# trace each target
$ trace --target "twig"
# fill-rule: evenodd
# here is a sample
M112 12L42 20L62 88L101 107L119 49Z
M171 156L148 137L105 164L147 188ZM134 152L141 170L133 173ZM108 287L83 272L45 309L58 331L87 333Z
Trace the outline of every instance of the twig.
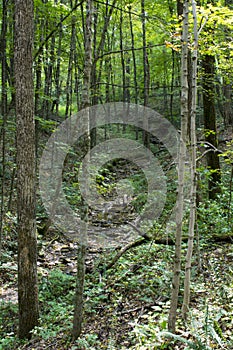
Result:
M198 31L198 35L199 35L204 27L208 20L208 16L204 16L206 17L202 17L199 30ZM204 18L204 23L203 21Z
M214 145L207 141L200 141L196 143L201 144L203 144L208 146L211 148L209 148L202 154L201 155L201 156L196 159L197 162L201 160L207 153L212 152L222 154L223 152L214 146Z

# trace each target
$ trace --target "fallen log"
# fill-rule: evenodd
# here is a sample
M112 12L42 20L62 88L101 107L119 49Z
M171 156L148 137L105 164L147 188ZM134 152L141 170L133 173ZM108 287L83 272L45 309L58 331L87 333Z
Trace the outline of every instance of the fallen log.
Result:
M121 256L129 250L136 247L140 246L149 242L151 242L154 244L163 245L167 245L171 246L176 244L175 243L174 239L170 238L154 238L139 232L141 231L137 227L137 230L131 223L131 226L135 228L135 229L143 238L137 240L129 243L120 249L118 252L113 258L107 265L103 266L99 269L101 274L105 271L106 271L113 267L118 260L119 260ZM214 235L208 239L207 240L208 242L217 243L223 242L224 243L233 243L233 233L231 234L222 236L216 235ZM188 241L188 237L183 237L182 241L183 243L187 243Z

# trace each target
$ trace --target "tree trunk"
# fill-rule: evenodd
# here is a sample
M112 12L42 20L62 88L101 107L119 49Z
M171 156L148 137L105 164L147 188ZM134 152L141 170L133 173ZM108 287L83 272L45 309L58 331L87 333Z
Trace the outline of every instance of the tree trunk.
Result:
M35 115L38 117L41 109L41 101L40 94L41 96L42 79L42 59L41 54L39 54L37 60L35 70L36 81L35 85Z
M36 218L35 213L35 135L33 89L33 75L32 71L33 63L32 55L33 49L33 31L34 27L33 18L33 0L19 0L15 2L15 48L14 52L15 68L16 104L17 134L17 210L18 224L17 228L18 232L18 292L19 314L19 338L30 338L32 329L38 325L38 318L39 314L38 307L37 264Z
M133 77L134 84L134 88L135 90L134 95L134 99L136 105L138 102L138 92L137 75L137 70L136 59L134 47L135 47L135 42L133 28L132 16L131 11L131 6L129 9L129 19L130 25L131 43L132 50L133 66L133 73L134 79Z
M14 49L14 6L10 5L14 2L12 1L7 1L8 5L8 12L9 12L8 16L7 25L9 29L8 30L8 41L7 39L8 52L12 54L10 56L9 54L9 59L7 63L7 78L8 84L10 88L11 100L9 104L9 109L13 108L14 110L15 108L15 90L14 69L14 59L13 55Z
M7 76L6 53L6 46L7 24L7 0L3 0L2 11L2 16L1 39L1 68L2 66L1 75L2 80L1 109L1 113L3 120L2 127L0 133L2 145L2 168L0 173L1 177L1 194L0 217L0 256L1 258L2 235L3 223L5 207L5 167L6 145L6 135L7 113Z
M104 50L106 40L106 36L109 25L110 20L112 16L116 2L116 0L110 5L107 1L105 8L104 19L104 23L98 47L97 44L97 29L98 13L95 14L94 19L94 33L93 38L94 54L94 58L92 66L92 76L91 81L93 88L94 86L93 93L93 104L97 104L99 99L101 99L100 86L99 84L101 80L102 71L103 63L104 63L103 56L101 58L101 54ZM96 143L96 129L91 129L91 147L94 147ZM95 117L94 112L91 119L91 123L95 123L94 119ZM97 75L97 61L99 61L99 66L98 77ZM107 126L105 126L105 138L107 133Z
M120 52L121 58L122 76L122 80L123 88L122 101L125 102L126 102L126 78L125 61L124 53L123 40L123 15L121 10L120 15L120 27L119 25L120 33ZM125 126L126 125L123 125L123 129Z
M210 150L212 145L217 148L218 144L217 139L216 114L215 107L215 86L214 82L215 70L215 60L214 56L208 55L204 55L202 60L203 74L203 103L204 125L206 137L206 141L210 144ZM221 179L220 164L218 155L215 151L209 151L207 154L207 165L210 172L210 177L208 183L208 189L209 199L215 199L217 194L220 192L220 185Z
M49 49L49 42L46 43L45 57L44 68L45 79L44 88L44 96L43 105L42 109L44 118L48 120L52 109L52 105L51 100L52 94L53 72L54 64L55 56L54 58L56 37L54 34L51 39L51 45ZM48 25L48 21L46 21L45 27L47 32Z
M191 163L191 180L190 203L189 228L188 247L186 257L185 274L184 289L184 293L182 309L182 314L184 319L187 320L188 310L189 312L190 296L190 291L191 269L193 249L193 244L195 227L196 213L196 111L197 89L197 75L198 35L197 23L196 8L196 3L192 0L192 7L194 27L193 31L194 39L194 47L192 57L192 81L191 83L192 93L188 95L192 97L191 103L190 124L190 143L191 141L190 149L191 157L190 155Z
M92 68L91 77L92 97L92 105L97 105L99 100L100 93L99 88L99 81L97 81L97 59L98 61L97 54L97 41L98 25L98 21L99 7L97 2L94 6L93 27L93 50L94 58ZM96 117L93 112L93 114L90 123L91 132L90 136L91 140L90 139L91 144L90 146L91 148L95 147L96 143L97 134L96 132L96 128L92 128L92 125L95 125L95 119Z
M222 90L223 97L222 108L222 112L224 120L224 124L226 127L229 126L233 126L233 117L232 98L233 96L232 85L224 81L223 83Z
M176 205L176 229L175 248L174 265L172 285L171 302L168 320L168 327L169 331L175 333L177 311L178 303L178 299L180 283L181 261L181 253L182 231L183 214L184 200L184 175L186 151L187 128L188 112L188 16L189 12L188 5L188 1L185 1L184 4L183 19L182 42L181 71L181 129L180 144L178 164L178 191Z
M38 116L40 111L41 105L40 97L41 93L42 79L42 56L40 53L37 58L34 62L35 66L34 70L35 80L35 95L34 100L35 100L34 104L34 108L35 116ZM37 8L36 12L35 17L34 23L35 21L35 27L34 31L36 32L37 28L39 28L41 34L42 30L41 26L42 27L39 16L39 12ZM42 34L40 37L40 40L42 40ZM36 130L37 128L37 122L36 124Z
M62 22L60 23L59 34L58 42L57 55L57 59L55 77L55 100L53 104L52 111L54 114L54 109L55 107L55 112L58 117L59 113L59 109L61 90L61 83L60 79L61 67L61 63L62 47L62 43L63 29Z
M122 81L123 89L122 100L125 104L126 100L126 79L125 62L125 58L123 42L123 22L124 24L123 18L123 14L121 10L120 15L120 23L119 27L120 31L120 50L122 74ZM122 131L125 132L126 130L126 125L124 122L122 125Z
M148 106L149 98L149 80L150 82L149 75L149 66L147 50L146 45L146 19L145 8L145 4L144 0L141 0L141 4L142 24L142 28L143 48L143 62L144 82L144 89L143 94L144 106ZM143 129L143 141L144 145L148 148L150 147L149 134L146 130L148 130L148 120L146 120L146 114L147 116L146 112L144 117L143 124L144 122Z
M83 200L81 211L81 221L79 238L80 238L78 247L77 260L76 292L75 293L75 306L73 324L73 328L72 335L74 340L80 336L82 330L83 312L83 296L85 277L85 267L86 245L87 234L88 224L88 206L85 202L85 197ZM82 96L82 107L86 109L86 113L90 114L89 113L89 109L86 108L90 106L90 87L91 79L92 57L92 0L87 0L86 5L86 14L85 37L85 55L84 76ZM89 153L90 147L90 132L87 133L87 154ZM86 173L86 189L88 186L88 173ZM83 172L88 170L83 168ZM90 124L88 127L89 131L90 131Z
M73 16L72 19L71 39L70 40L70 51L68 68L66 86L66 109L65 113L66 117L71 116L72 112L72 101L73 81L73 71L74 57L76 46L76 22L77 20L75 16Z

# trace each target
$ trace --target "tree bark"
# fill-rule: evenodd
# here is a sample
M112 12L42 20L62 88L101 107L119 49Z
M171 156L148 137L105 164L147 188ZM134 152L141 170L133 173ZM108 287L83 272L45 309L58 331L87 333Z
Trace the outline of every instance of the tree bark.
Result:
M215 86L214 82L215 70L215 57L207 54L203 56L202 62L203 72L203 103L204 125L206 137L206 141L208 142L216 148L218 147L217 134L216 118L215 101ZM210 177L208 183L208 191L209 199L215 199L220 190L221 175L219 158L217 152L207 152L207 165L210 171Z
M1 256L2 236L3 224L5 208L5 174L6 166L5 168L6 144L6 136L7 114L7 75L6 52L6 47L7 25L7 1L3 0L2 9L2 15L1 38L1 67L2 88L1 99L1 114L3 119L2 126L0 133L1 140L2 144L2 168L0 173L1 175L1 194L0 215L0 258Z
M191 271L193 248L193 243L195 230L196 214L196 111L197 89L197 74L198 42L197 15L196 14L196 4L194 0L192 0L192 8L194 28L193 30L194 40L194 47L192 57L192 81L191 85L192 93L188 95L192 97L191 103L190 124L190 138L191 146L190 144L191 174L191 180L190 203L189 228L188 247L186 257L185 272L184 289L184 293L182 309L182 314L184 319L187 320L188 310L189 312L190 296L190 289Z
M46 60L44 68L45 72L45 81L44 92L45 98L43 102L43 109L44 117L48 120L51 113L52 107L51 99L52 101L52 93L53 77L53 73L55 57L54 55L55 53L55 37L54 35L51 39L51 43L50 50L47 46L46 51Z
M184 199L184 172L185 168L186 146L187 132L188 110L188 16L189 12L188 5L188 1L185 0L183 10L182 48L181 65L181 130L179 154L178 165L178 191L176 205L176 230L175 247L174 266L172 284L171 302L168 320L168 330L175 333L177 311L180 282L181 262L181 252L182 230Z
M135 104L139 103L138 102L138 89L137 76L137 72L136 57L134 47L135 49L135 42L133 28L133 24L131 10L131 6L129 9L129 19L130 25L131 43L132 50L133 66L133 73L134 79L133 77L134 85L134 90L135 88L134 96Z
M233 115L232 98L233 96L232 85L224 81L223 83L222 90L223 99L222 106L222 113L224 121L224 125L227 127L228 126L233 126Z
M75 53L76 45L76 23L77 19L74 15L72 18L72 26L71 33L70 48L69 61L68 68L66 86L66 109L65 113L66 117L71 116L72 112L72 101L73 81L73 69Z
M81 221L79 238L80 238L78 247L77 260L76 292L75 293L75 306L73 322L73 326L72 335L74 340L80 336L82 330L83 314L83 295L85 279L85 266L86 246L88 223L88 206L85 202L85 197L83 200L81 211ZM86 5L86 14L85 37L85 55L84 76L82 96L82 107L86 109L86 113L88 113L88 126L87 141L87 155L90 150L90 120L89 116L90 96L91 71L92 67L92 0L87 0ZM86 183L85 185L88 189L88 175L87 170L83 165L83 171L85 171L86 177Z
M57 58L55 76L55 100L53 104L52 111L53 113L55 107L55 112L58 117L59 113L59 109L61 90L61 81L60 77L61 69L61 64L62 46L62 42L63 30L62 23L60 23L59 34L58 43L57 54Z
M38 325L38 316L39 318L38 303L37 266L36 216L35 213L35 136L33 88L33 75L32 71L33 63L32 55L33 49L33 31L34 27L33 18L33 0L17 0L15 3L15 48L14 52L15 68L16 104L17 134L17 213L18 223L17 227L18 235L18 292L19 314L19 338L30 338L32 329Z
M149 98L149 86L150 82L149 71L149 66L147 49L146 42L146 20L145 5L145 1L141 0L141 4L142 24L142 29L143 49L143 62L144 82L144 89L143 94L144 106L148 106ZM143 122L144 123L143 128L143 141L144 145L148 148L150 148L150 145L149 134L146 130L148 129L148 121L146 118L146 112L145 115Z

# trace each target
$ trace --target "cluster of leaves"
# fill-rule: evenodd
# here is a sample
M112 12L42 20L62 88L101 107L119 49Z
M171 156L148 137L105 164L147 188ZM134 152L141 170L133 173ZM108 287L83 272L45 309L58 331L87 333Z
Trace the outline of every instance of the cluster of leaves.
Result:
M208 181L211 176L212 172L211 170L203 166L198 168L199 182L199 200L197 211L197 217L198 229L201 237L210 237L214 235L217 236L223 237L231 234L233 229L232 222L232 196L231 192L232 184L232 168L231 159L232 155L231 144L230 142L225 151L219 155L225 161L222 164L222 170L221 174L222 178L222 182L220 186L220 191L217 195L216 200L209 200L206 198L208 189L207 186Z

